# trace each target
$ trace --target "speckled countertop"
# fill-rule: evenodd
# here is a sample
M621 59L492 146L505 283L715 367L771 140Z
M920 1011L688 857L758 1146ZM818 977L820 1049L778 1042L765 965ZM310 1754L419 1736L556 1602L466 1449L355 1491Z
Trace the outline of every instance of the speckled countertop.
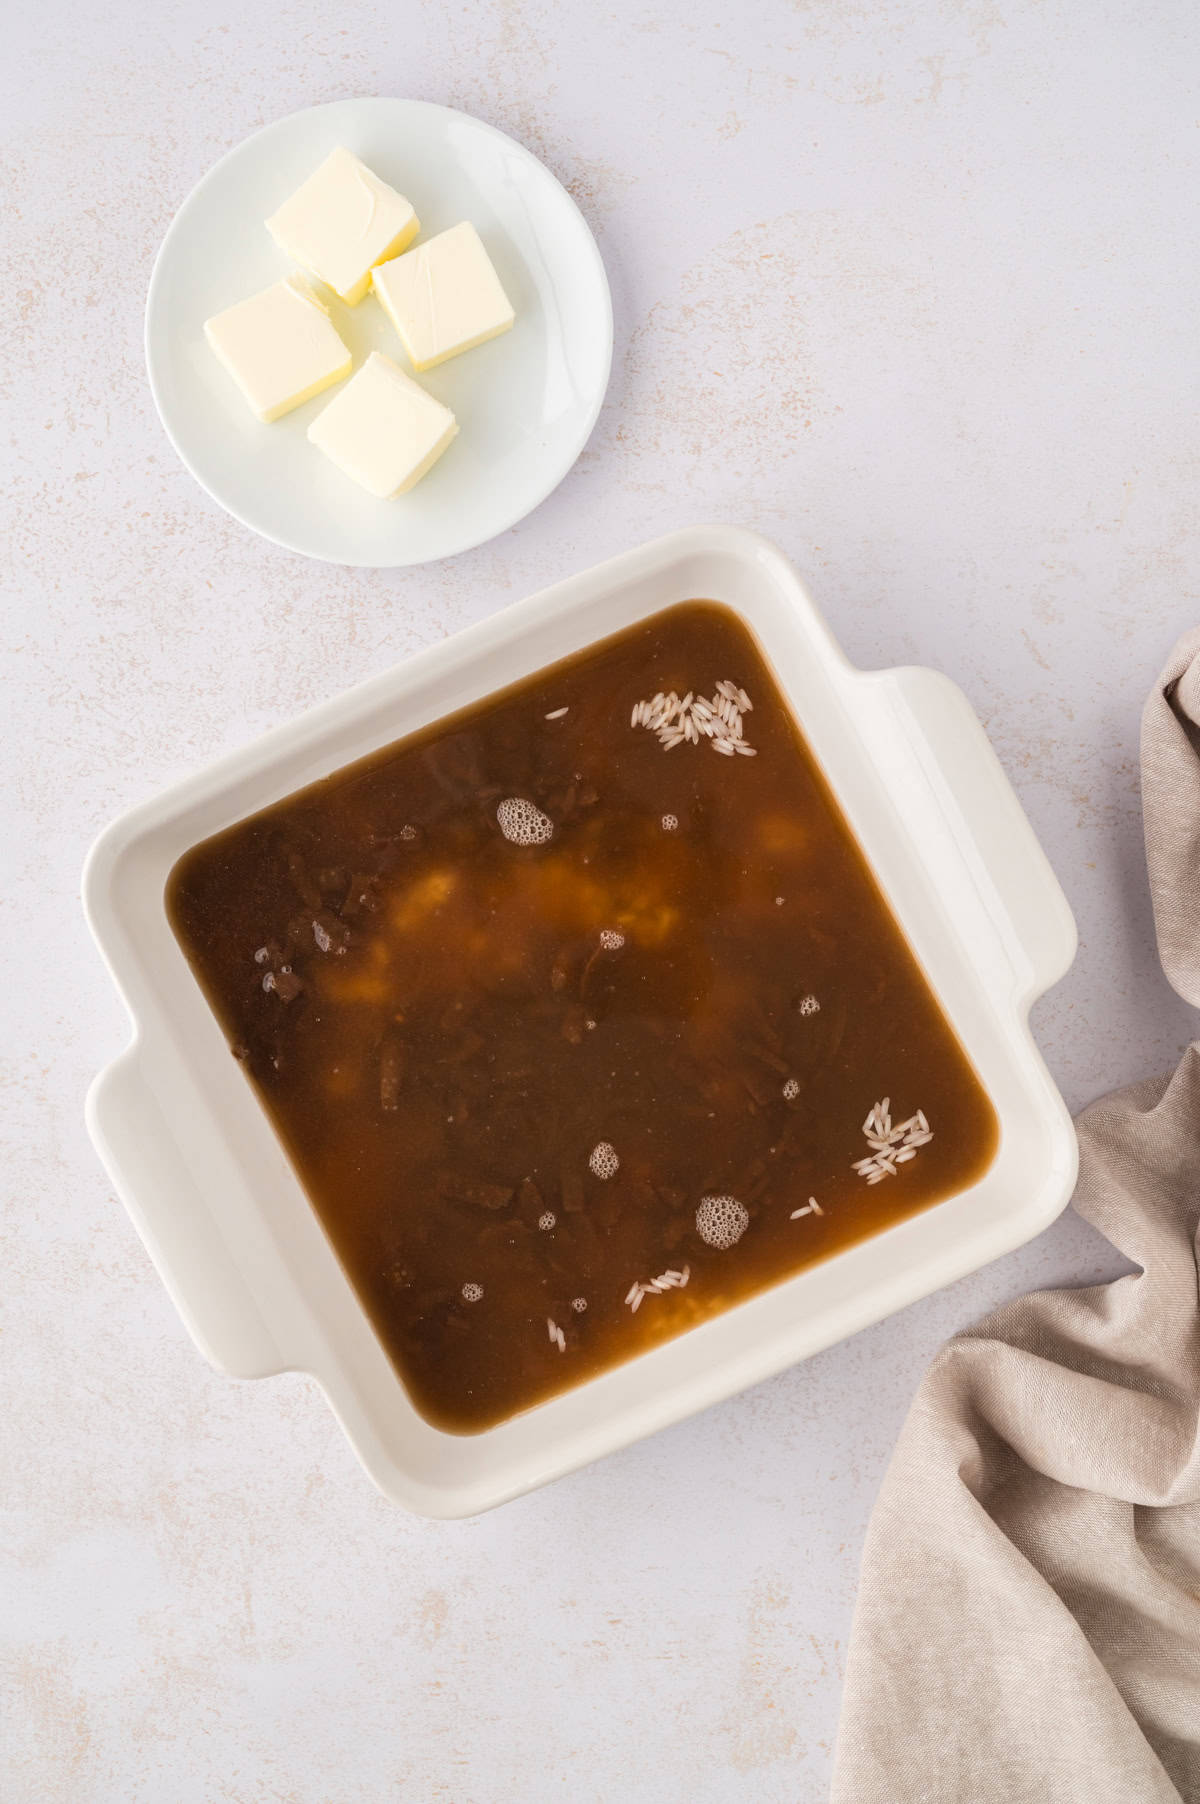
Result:
M310 1382L235 1384L210 1372L190 1345L85 1139L80 1105L89 1076L123 1044L127 1026L79 917L77 876L87 842L112 815L224 749L551 579L681 523L719 517L761 528L794 555L856 662L926 661L952 673L979 709L1076 906L1083 940L1074 972L1038 1010L1039 1034L1071 1104L1174 1059L1190 1020L1156 971L1140 849L1135 735L1141 698L1176 633L1199 619L1198 34L1191 0L805 0L429 5L48 0L6 25L0 219L5 459L0 488L7 747L3 843L5 1405L0 1422L5 1519L0 1617L9 1689L0 1790L16 1804L532 1804L564 1796L589 1804L810 1804L825 1797L860 1540L878 1481L917 1378L940 1339L1002 1297L1112 1270L1112 1254L1070 1215L1024 1251L743 1397L497 1514L459 1526L411 1520L373 1494ZM390 575L325 568L283 554L229 521L196 489L162 438L142 373L140 308L154 250L175 206L217 155L271 117L326 98L404 92L470 109L528 142L571 187L599 237L614 290L618 339L611 395L590 447L558 493L516 531L450 564Z

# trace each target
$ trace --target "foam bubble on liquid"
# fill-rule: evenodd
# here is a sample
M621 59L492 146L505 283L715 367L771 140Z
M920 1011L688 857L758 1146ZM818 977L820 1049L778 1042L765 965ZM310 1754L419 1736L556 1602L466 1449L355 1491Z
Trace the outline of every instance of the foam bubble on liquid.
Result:
M497 821L505 838L516 845L529 846L547 843L552 837L554 829L551 820L529 799L510 796L499 803L496 813Z
M479 1283L471 1281L464 1284L461 1289L461 1295L464 1301L471 1303L479 1301L483 1295L483 1288Z
M810 1017L820 1010L819 1000L813 995L806 995L799 1004L799 1012L801 1016Z
M727 1250L739 1241L749 1224L749 1214L743 1205L732 1196L723 1194L704 1196L696 1212L696 1229L702 1240L716 1250Z
M606 1142L600 1142L593 1149L589 1157L589 1170L599 1179L606 1180L614 1176L619 1167L619 1159L612 1145Z
M679 823L677 815L668 813L661 816L661 827L664 832L673 832L678 830Z
M545 1231L550 1231L556 1226L556 1215L551 1211L545 1211L538 1219L537 1225L540 1230Z
M625 936L622 931L611 929L605 929L600 932L599 939L600 945L604 950L620 950L625 944Z
M787 1079L783 1086L782 1093L785 1099L790 1101L795 1099L799 1095L800 1087L798 1080L793 1077Z
M586 1311L587 1307L587 1299L581 1296L572 1299L571 1308L577 1313L582 1313Z

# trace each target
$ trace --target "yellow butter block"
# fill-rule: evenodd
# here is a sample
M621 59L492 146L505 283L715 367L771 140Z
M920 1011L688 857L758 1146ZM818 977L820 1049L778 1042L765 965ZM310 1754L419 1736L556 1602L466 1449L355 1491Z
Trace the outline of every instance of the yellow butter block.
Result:
M381 353L373 353L345 387L308 427L308 438L345 473L378 498L387 498L409 491L436 463L459 431L454 414Z
M204 330L211 348L238 385L249 406L264 423L275 420L349 374L353 360L322 302L302 276L294 275L206 320Z
M369 290L373 265L399 255L416 235L420 225L410 201L376 175L352 152L339 146L266 222L268 231L288 256L332 287L346 304L356 305Z
M373 275L374 291L401 338L414 367L421 372L509 330L516 316L474 225L466 221L434 237L406 253L375 268Z

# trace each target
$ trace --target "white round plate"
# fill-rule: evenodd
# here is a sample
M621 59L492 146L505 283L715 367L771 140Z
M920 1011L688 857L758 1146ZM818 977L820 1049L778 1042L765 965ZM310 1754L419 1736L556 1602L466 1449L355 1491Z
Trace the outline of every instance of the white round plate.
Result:
M482 543L516 524L548 495L572 466L591 432L607 387L612 351L612 304L598 247L573 200L534 155L501 132L458 111L411 99L368 98L330 103L289 116L258 132L224 157L194 189L169 228L154 266L147 299L146 350L151 388L165 429L184 463L208 493L244 524L291 550L345 565L391 567L444 558ZM512 331L417 378L458 417L460 435L428 476L404 496L378 501L345 476L306 439L306 429L337 387L271 424L259 423L203 338L204 320L286 275L293 266L266 231L264 219L340 144L411 199L421 223L420 241L466 218L477 226L517 314ZM372 293L352 309L320 288L358 366L372 349L384 350L407 369L403 348Z

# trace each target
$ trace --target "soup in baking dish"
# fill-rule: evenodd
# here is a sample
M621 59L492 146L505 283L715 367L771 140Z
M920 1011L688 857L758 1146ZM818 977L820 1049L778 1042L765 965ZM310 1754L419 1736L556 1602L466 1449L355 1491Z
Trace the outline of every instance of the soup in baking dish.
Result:
M974 1182L990 1162L998 1135L993 1109L891 913L754 639L734 612L699 600L672 608L335 774L192 848L171 872L167 900L174 930L416 1407L445 1430L479 1432L668 1338Z

